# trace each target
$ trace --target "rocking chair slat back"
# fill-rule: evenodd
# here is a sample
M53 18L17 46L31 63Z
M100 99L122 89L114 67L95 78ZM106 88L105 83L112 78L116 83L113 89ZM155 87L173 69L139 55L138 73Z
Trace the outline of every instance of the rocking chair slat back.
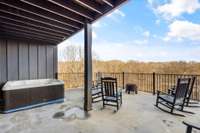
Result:
M117 96L115 96L117 93L117 79L116 78L108 77L103 77L105 78L101 78L102 90L104 96L115 97Z
M178 83L177 86L175 96L176 98L175 99L185 98L188 92L191 79L189 78L182 78L177 80L179 81L176 83Z

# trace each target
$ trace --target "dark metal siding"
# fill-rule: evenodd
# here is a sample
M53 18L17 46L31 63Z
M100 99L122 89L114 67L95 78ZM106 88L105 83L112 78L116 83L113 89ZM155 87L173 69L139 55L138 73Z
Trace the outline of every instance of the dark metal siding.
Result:
M53 57L54 55L53 59L54 57L54 62L58 62L57 58L58 60L57 55L57 47L54 46L54 53ZM54 63L54 71L55 73L53 74L57 74L58 66L58 64L56 63ZM57 78L57 77L56 76L56 78Z
M40 79L45 78L46 78L46 70L47 68L46 65L47 67L46 62L47 62L46 59L47 61L46 54L46 46L42 44L38 46L38 78L42 78Z
M29 66L30 70L29 68L30 75L30 79L37 79L38 75L37 76L38 72L38 66L37 68L38 64L38 58L37 60L38 56L37 57L38 53L38 50L37 45L32 43L32 44L29 45Z
M19 79L21 80L25 79L29 79L29 63L28 52L29 52L28 49L29 51L28 47L30 46L25 43L20 43L19 46Z
M6 48L7 50L6 45L6 41L4 40L0 40L0 85L7 80L7 62L6 58L7 57L6 54L7 56L6 52L7 52Z
M48 46L46 51L47 51L46 55L47 54L46 58L47 56L47 77L49 77L53 78L54 66L54 62L53 64L54 60L51 59L54 59L54 47L53 46L49 46L49 48Z
M8 80L18 80L19 75L18 58L18 42L17 42L13 40L8 40L7 43L7 60L8 68L7 72L8 76Z
M0 39L0 85L6 81L9 80L15 80L32 79L51 78L55 78L55 74L57 73L57 47L49 44L41 44L37 42L33 42L23 41L11 39Z

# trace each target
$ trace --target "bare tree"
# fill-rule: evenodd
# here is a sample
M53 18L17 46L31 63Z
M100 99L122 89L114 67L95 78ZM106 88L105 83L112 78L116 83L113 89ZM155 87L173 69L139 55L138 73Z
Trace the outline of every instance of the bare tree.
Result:
M80 46L70 45L68 46L67 46L60 51L61 53L60 52L61 57L60 57L62 61L62 63L59 63L59 71L64 72L72 73L79 72L83 72L84 66L83 68L84 62L84 51L82 47ZM98 56L93 50L92 53L93 61L95 64L96 60L97 62Z

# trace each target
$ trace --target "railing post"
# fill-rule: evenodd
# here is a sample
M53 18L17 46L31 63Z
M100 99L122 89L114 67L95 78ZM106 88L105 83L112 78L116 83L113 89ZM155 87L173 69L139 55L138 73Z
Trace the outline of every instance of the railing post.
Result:
M155 78L155 72L153 72L153 84L152 82L153 86L153 95L157 94L156 93Z
M124 77L125 73L123 71L122 73L122 79L123 89L125 89L125 75Z

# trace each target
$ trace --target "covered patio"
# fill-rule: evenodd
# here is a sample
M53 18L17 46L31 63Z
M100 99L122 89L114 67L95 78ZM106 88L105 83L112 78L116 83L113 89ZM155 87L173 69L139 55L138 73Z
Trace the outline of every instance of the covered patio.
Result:
M185 114L188 117L180 117L171 115L161 111L154 107L155 102L155 98L152 94L141 92L137 95L130 95L123 93L123 105L117 113L111 108L106 108L102 110L102 106L101 102L92 105L91 91L92 87L92 24L100 18L127 2L127 0L71 0L67 1L57 0L1 0L0 5L0 89L8 81L28 80L37 79L58 79L57 60L57 45L64 40L69 38L84 29L84 85L83 89L66 90L64 97L65 101L62 103L49 105L8 114L0 114L0 132L5 133L42 133L46 132L51 133L100 133L104 132L115 133L119 133L123 132L130 133L134 132L141 133L166 133L173 132L180 133L185 132L185 127L181 122L188 119L198 123L200 122L200 111L196 108L185 108L195 113L195 115ZM0 109L4 110L4 95L0 92ZM18 101L23 101L20 96L12 95L21 100Z
M53 0L2 0L0 3L0 58L0 88L8 81L21 80L40 79L57 78L57 45L64 40L69 38L83 29L84 29L84 72L84 110L88 111L92 109L91 106L92 71L92 23L120 6L128 0L96 0L92 1L88 0L69 0L71 1ZM3 99L2 93L1 95L0 99ZM4 108L2 104L0 108Z
M104 132L115 133L134 133L132 132L141 133L184 133L186 128L182 123L183 120L189 120L200 123L200 110L197 108L185 108L185 110L191 111L196 114L183 114L187 116L185 117L175 116L164 112L158 109L154 106L156 97L149 93L139 92L139 94L135 95L123 93L123 104L118 113L114 112L113 108L107 107L102 110L102 102L94 104L93 108L94 109L87 114L83 114L79 109L83 109L83 89L75 89L66 91L65 99L66 97L65 103L51 105L33 109L4 115L0 114L0 128L2 133L45 133L43 132L54 133L56 132L61 133L100 133ZM74 113L65 114L65 116L62 116L62 113L72 108L75 109ZM195 132L198 133L198 131Z

